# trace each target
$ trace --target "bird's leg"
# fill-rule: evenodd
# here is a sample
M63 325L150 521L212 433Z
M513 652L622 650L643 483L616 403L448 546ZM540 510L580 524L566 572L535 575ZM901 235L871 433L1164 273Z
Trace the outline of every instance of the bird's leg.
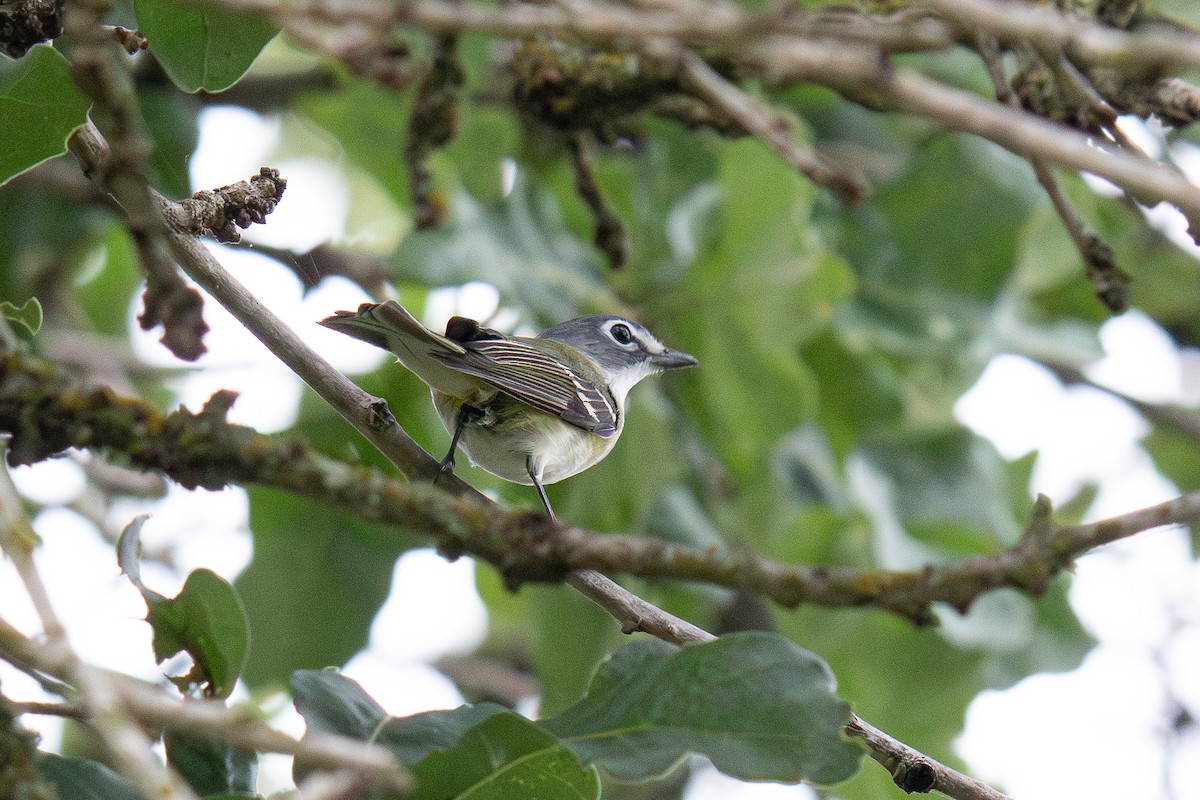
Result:
M456 416L455 428L452 435L452 440L447 454L440 463L441 473L452 473L455 466L455 456L459 440L467 425L474 423L483 417L484 413L481 409L465 403L460 407Z
M557 520L551 506L541 480L542 469L536 466L532 455L526 457L526 465L527 471L543 503L551 522L556 524Z

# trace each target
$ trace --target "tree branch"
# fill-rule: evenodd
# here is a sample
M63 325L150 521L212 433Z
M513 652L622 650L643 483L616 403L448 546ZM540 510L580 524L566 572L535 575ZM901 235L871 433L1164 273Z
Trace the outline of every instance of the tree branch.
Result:
M204 353L203 336L207 329L201 315L203 305L198 293L181 279L165 244L162 212L144 171L152 145L139 111L127 57L101 19L108 10L108 3L101 0L76 0L65 7L63 28L73 43L70 54L72 75L79 88L94 100L89 122L82 129L98 131L88 143L102 149L90 160L94 169L86 173L106 191L122 209L147 282L143 311L138 320L146 331L161 325L164 330L162 342L180 359L195 361Z
M1081 133L1026 111L1008 108L909 70L891 68L886 55L904 48L851 34L865 23L861 14L748 12L728 2L680 5L669 10L577 0L553 6L513 3L496 7L428 0L406 4L398 11L386 3L336 4L312 0L300 4L273 0L209 0L221 6L266 13L287 24L318 27L411 26L439 33L476 31L516 37L534 37L551 32L603 45L620 36L674 61L682 79L782 155L783 159L818 183L848 197L857 196L853 180L832 171L796 144L751 97L722 77L688 47L705 46L705 59L718 55L735 65L738 73L781 85L812 81L867 105L930 118L948 129L981 136L1021 156L1090 172L1125 188L1146 202L1166 201L1175 204L1200 231L1200 191L1168 166L1122 152L1096 149ZM1122 31L1022 3L994 4L980 1L938 0L931 5L961 30L944 40L947 47L962 39L971 43L981 30L1004 42L1017 38L1039 49L1066 52L1076 64L1117 65L1138 76L1152 76L1166 65L1200 66L1200 38L1174 29L1155 30L1153 35ZM915 15L906 30L944 31L944 22ZM811 32L819 18L821 38Z
M979 595L1004 586L1038 594L1053 577L1090 549L1159 525L1190 522L1200 516L1200 492L1154 508L1097 524L1097 530L1056 527L1049 519L1049 504L1040 500L1026 534L1014 548L995 554L900 571L784 564L752 555L692 549L656 540L596 533L573 527L554 527L543 515L526 511L503 512L474 492L456 497L424 478L408 483L367 468L348 465L321 455L297 441L264 436L247 427L229 424L224 417L235 396L218 392L198 414L181 409L164 417L151 407L104 390L81 390L73 378L43 361L11 355L0 366L0 429L12 432L11 462L30 463L72 446L98 448L124 456L135 467L163 472L185 486L215 489L230 483L256 483L312 497L334 507L434 538L446 555L471 554L496 566L509 582L560 580L570 572L587 569L652 578L695 580L760 594L789 609L805 602L825 607L877 607L922 624L933 623L932 603L945 602L964 612ZM664 629L672 642L681 634Z
M162 689L114 672L88 667L107 682L114 702L148 729L173 731L198 735L215 742L258 752L274 752L301 757L315 766L352 771L369 781L402 793L411 792L412 778L387 749L361 740L326 733L308 732L303 739L296 739L267 725L252 711L227 707L218 703L184 700ZM72 659L59 657L43 642L34 641L0 619L0 653L5 659L30 666L50 675L68 680L72 669ZM96 710L84 706L81 716L94 719Z

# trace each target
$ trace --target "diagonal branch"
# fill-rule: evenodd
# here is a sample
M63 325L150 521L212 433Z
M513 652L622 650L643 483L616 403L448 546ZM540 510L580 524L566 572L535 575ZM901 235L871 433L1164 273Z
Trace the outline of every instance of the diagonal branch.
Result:
M13 354L0 363L0 429L13 433L9 461L28 464L71 446L99 449L124 456L135 467L163 472L186 486L215 489L230 483L256 483L311 497L338 509L434 538L445 555L469 554L495 565L510 583L561 580L576 569L652 578L700 581L759 594L789 609L804 603L833 608L873 606L921 624L934 623L932 604L943 601L964 612L982 593L1009 586L1038 595L1051 579L1080 556L1101 545L1165 524L1191 522L1200 517L1200 491L1167 504L1087 526L1059 527L1051 521L1048 501L1039 500L1026 533L1014 548L989 555L898 571L849 567L784 564L751 554L689 548L652 539L596 533L573 527L556 527L540 514L523 511L505 512L472 490L457 497L425 478L407 482L371 469L349 465L317 453L297 440L269 437L226 421L225 415L235 396L227 391L216 394L199 414L180 409L164 417L150 406L100 390L82 390L73 377L47 363Z
M685 86L738 123L744 129L771 147L782 160L817 185L830 189L847 205L853 206L863 197L864 187L852 177L836 170L821 160L817 154L794 139L787 122L754 97L723 77L694 52L678 48L673 55L677 63Z
M1036 157L1103 177L1150 201L1168 201L1177 207L1188 219L1194 231L1200 231L1200 189L1170 167L1119 151L1106 151L1093 147L1085 135L1022 110L1005 107L969 92L939 83L913 70L884 67L869 51L823 44L798 45L774 39L756 47L746 56L759 65L770 80L785 83L799 78L824 85L875 107L882 107L932 119L948 129L972 134L993 142L1024 158Z
M1029 162L1037 179L1047 194L1081 256L1088 276L1095 287L1097 298L1114 314L1126 311L1129 303L1128 291L1129 275L1115 263L1112 248L1093 231L1071 201L1054 173L1041 157L1031 156ZM1002 56L995 38L981 34L977 38L977 49L991 80L998 101L1016 109L1020 107L1020 100L1010 89L1003 70Z

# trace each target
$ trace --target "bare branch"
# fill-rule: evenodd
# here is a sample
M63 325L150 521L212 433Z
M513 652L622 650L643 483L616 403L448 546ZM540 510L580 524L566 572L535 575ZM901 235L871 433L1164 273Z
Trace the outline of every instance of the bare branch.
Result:
M89 122L81 130L97 130L88 143L100 149L90 160L95 167L103 163L103 169L88 173L121 207L147 281L143 312L138 320L146 331L161 325L165 331L161 341L178 357L193 361L206 351L202 340L207 328L201 316L202 303L198 293L181 279L164 241L162 212L146 177L146 161L153 146L142 119L129 70L128 58L102 20L109 4L100 0L78 0L65 6L64 28L73 43L71 51L72 74L78 86L94 100Z
M212 741L257 752L274 752L302 757L316 767L350 770L368 781L405 794L412 789L411 777L386 748L347 737L311 732L302 739L296 739L269 726L252 710L227 707L220 703L184 700L162 689L123 675L80 664L72 655L65 656L47 644L30 639L0 619L0 656L11 661L28 665L48 674L66 679L82 668L98 681L103 681L111 707L133 716L139 724L153 730L171 730L196 735ZM81 714L95 723L96 709L84 703Z
M935 790L958 800L1008 800L1007 796L976 780L930 758L893 738L856 715L852 715L851 721L846 726L846 733L862 740L875 760L888 770L897 786L907 793L924 793Z
M985 31L1001 40L1026 42L1044 50L1063 50L1075 60L1092 64L1136 65L1148 70L1168 67L1200 67L1200 37L1176 28L1154 26L1144 32L1129 32L1059 12L1051 5L1017 2L992 2L988 0L923 0L922 5L937 12L948 21Z
M1040 157L1032 156L1029 161L1037 179L1047 193L1084 262L1088 277L1093 281L1098 299L1113 313L1121 313L1129 307L1128 286L1131 279L1114 261L1112 249L1092 231L1067 196L1056 176ZM988 72L998 101L1019 109L1019 99L1010 89L1003 71L999 49L994 39L981 34L978 38L977 48Z
M736 121L746 130L770 146L783 161L817 184L831 190L847 205L855 205L864 195L864 187L851 176L839 172L822 161L814 152L798 143L791 134L789 125L760 102L724 78L692 51L678 50L675 54L685 86Z
M1177 206L1193 224L1193 230L1200 230L1200 190L1170 167L1135 156L1096 148L1082 134L1024 111L1001 106L963 90L947 86L910 70L885 68L870 53L826 45L812 44L801 47L788 42L770 41L760 46L747 56L759 64L769 78L780 83L801 78L830 86L852 97L867 99L873 104L933 119L948 129L973 134L994 142L1024 158L1038 157L1105 178L1144 198L1167 201Z
M21 506L8 496L2 496L0 500L5 519L0 542L15 566L41 620L45 641L33 653L28 647L19 653L19 662L59 677L78 689L78 707L98 734L119 772L147 796L169 800L198 800L181 778L162 763L154 752L150 740L119 703L108 675L80 660L71 648L64 628L50 604L44 583L32 557L32 545L36 539L28 522L18 518ZM4 495L16 495L6 470L0 468L0 482ZM15 631L8 630L0 643L0 654L6 650L4 645L12 641Z

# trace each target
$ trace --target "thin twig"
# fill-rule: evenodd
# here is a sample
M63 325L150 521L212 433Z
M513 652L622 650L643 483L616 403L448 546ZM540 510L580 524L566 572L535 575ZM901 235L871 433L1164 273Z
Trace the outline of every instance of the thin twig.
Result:
M1045 190L1082 258L1088 278L1093 281L1098 299L1113 313L1123 313L1129 304L1128 288L1131 278L1115 263L1112 248L1091 229L1067 196L1060 182L1042 158L1038 156L1030 156L1028 160L1038 181ZM1019 98L1011 91L1004 73L998 43L990 36L980 34L977 38L977 49L991 80L998 101L1016 109L1020 106Z
M988 0L922 0L922 5L958 25L986 31L1002 41L1019 41L1028 43L1046 51L1066 51L1078 63L1119 65L1130 64L1151 68L1200 66L1200 37L1181 30L1158 26L1144 32L1129 32L1059 12L1051 5L1017 2L992 2Z
M682 14L660 7L591 3L584 17L556 5L524 2L493 5L436 0L415 0L399 8L382 0L334 3L322 0L192 0L198 3L272 15L279 19L339 24L360 23L380 30L400 23L438 32L473 31L517 38L553 31L570 32L597 39L628 38L639 40L662 38L694 43L712 43L738 47L765 36L790 36L825 40L841 38L853 43L871 42L894 52L950 46L956 38L941 19L915 17L900 23L886 23L862 14L838 13L841 9L813 9L808 13L776 14L772 9L759 16L727 1L696 4L692 13ZM1200 37L1175 29L1154 28L1146 32L1129 32L1061 14L1050 6L979 0L929 0L920 4L959 26L985 30L1003 41L1025 41L1044 49L1067 51L1077 63L1117 65L1132 64L1148 68L1200 66Z
M782 160L818 185L830 189L847 205L854 206L862 197L865 189L856 179L829 166L813 151L797 142L791 133L789 125L762 103L723 77L692 51L677 48L673 55L678 64L685 86L736 121L749 132L771 147Z
M571 154L576 194L583 200L591 215L595 225L593 243L600 252L604 254L612 268L619 269L626 265L629 255L629 235L620 219L604 198L597 179L589 134L580 130L567 136L567 143Z
M1093 146L1085 136L1063 125L1053 123L1028 112L1002 106L963 90L945 85L912 70L896 68L883 69L870 53L818 43L803 47L768 41L745 55L760 66L769 79L780 83L802 78L837 89L852 98L858 96L885 107L934 120L948 129L972 134L998 144L1023 158L1037 157L1103 177L1146 199L1164 200L1177 206L1192 223L1200 221L1200 190L1172 168L1118 151L1103 151Z
M170 800L197 800L196 796L181 778L162 763L152 749L152 742L127 713L116 697L112 682L106 674L80 660L69 645L64 628L52 607L43 581L32 556L32 547L26 538L17 535L15 517L21 505L14 505L10 498L0 498L5 516L5 531L0 540L18 572L40 618L45 641L34 653L27 649L19 653L19 662L59 677L78 691L77 705L99 735L119 772L135 784L145 796ZM11 488L7 471L1 468L0 486ZM10 634L0 646L0 653L7 649L2 645L13 639ZM32 531L27 522L23 526Z
M863 741L872 757L889 771L895 783L907 793L923 793L935 790L958 800L1010 800L1007 796L979 781L955 770L905 745L854 714L846 727L846 733Z
M104 681L111 702L149 729L174 731L201 736L212 741L256 752L274 752L300 757L317 767L352 770L370 782L404 793L412 789L411 777L386 748L341 736L310 731L300 740L270 727L252 710L227 707L218 703L185 700L162 689L114 672L82 665L95 679ZM0 619L0 655L11 662L29 665L45 673L65 678L81 666L73 655L64 656L46 643L32 640L6 622ZM83 704L81 715L94 722L96 709Z
M676 44L718 40L740 45L725 52L741 69L779 85L808 81L832 88L850 98L870 100L873 105L929 118L949 129L980 135L1025 158L1032 156L1098 175L1151 202L1164 200L1177 206L1192 221L1200 221L1200 191L1168 166L1119 152L1100 151L1079 133L1027 112L1006 108L909 70L888 67L879 47L838 40L831 33L820 39L790 34L786 15L754 15L728 2L709 2L686 14L613 5L589 0L571 0L570 8L514 3L495 7L430 0L419 0L397 8L387 3L282 2L278 0L219 0L219 5L323 24L396 26L411 25L438 32L479 31L511 36L532 36L551 31L603 41L620 36L649 47L666 48L666 56L679 59L698 90L714 88L707 64ZM972 0L936 0L930 5L958 23L987 31L1003 41L1024 36L1037 47L1066 51L1076 63L1129 63L1156 68L1168 63L1183 66L1200 66L1200 37L1156 31L1155 35L1130 33L1072 19L1048 8L1034 8L1018 3L993 4ZM786 152L794 145L784 131L773 131L764 121L775 117L753 108L747 127L783 152L789 163L814 171L814 181L840 185L838 174L827 175L802 153ZM734 100L727 93L717 92L724 102ZM737 88L739 104L749 97Z

